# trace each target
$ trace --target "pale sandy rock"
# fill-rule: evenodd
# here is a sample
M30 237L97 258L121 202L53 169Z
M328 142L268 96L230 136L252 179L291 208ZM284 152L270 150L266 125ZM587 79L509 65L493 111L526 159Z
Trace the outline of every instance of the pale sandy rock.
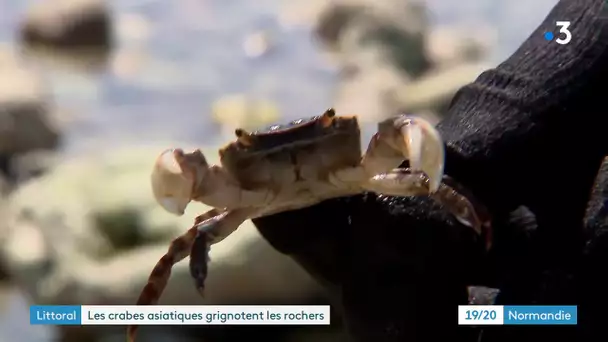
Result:
M456 65L464 62L479 61L487 58L488 51L497 44L497 34L496 29L488 25L476 25L475 29L457 26L449 26L435 27L431 29L426 38L426 52L434 64L441 66Z
M96 75L95 74L105 71L109 61L109 51L104 51L97 49L85 49L63 50L53 47L45 45L24 45L20 48L22 53L28 60L46 70L65 72L63 71Z
M360 115L362 121L367 122L374 122L380 120L385 117L396 114L400 109L400 104L395 102L390 102L387 96L394 89L403 87L408 81L407 76L402 74L391 65L380 62L370 55L367 61L361 60L354 62L359 66L364 65L365 71L358 72L349 77L345 77L336 91L334 99L334 105L337 111L341 113L356 113ZM362 57L361 53L357 56Z
M412 82L399 88L395 88L391 96L391 101L402 105L413 111L419 111L431 108L442 102L448 102L456 92L464 85L473 81L484 71L491 67L489 64L484 62L470 62L468 63L462 63L449 68L441 69L435 69Z
M10 198L7 226L0 234L0 254L7 263L11 274L38 303L116 303L134 303L156 261L165 253L170 240L190 227L195 216L207 210L204 205L193 204L184 216L176 217L164 212L154 201L151 193L149 177L153 163L159 152L175 143L155 147L127 150L64 161L51 172L21 187ZM206 303L271 302L297 302L317 293L318 289L314 282L295 262L274 250L258 233L249 220L237 232L212 248ZM185 260L176 267L162 303L187 304L202 302L195 290ZM203 150L213 163L217 157L216 147Z

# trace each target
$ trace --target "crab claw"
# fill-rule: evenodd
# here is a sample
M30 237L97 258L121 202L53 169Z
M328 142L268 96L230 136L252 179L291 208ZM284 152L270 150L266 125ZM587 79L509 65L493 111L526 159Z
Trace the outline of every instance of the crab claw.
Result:
M411 171L422 171L429 179L429 188L430 192L436 192L441 184L444 171L444 155L445 153L442 139L439 133L431 123L419 117L412 117L403 115L397 118L394 123L394 127L398 129L403 140L400 145L404 147L402 150L404 157L408 159Z
M191 153L186 154L180 149L167 150L160 154L155 163L151 177L152 190L156 200L166 211L179 216L183 215L187 206L192 198L193 190L198 183L203 173L209 167L201 151L197 150Z

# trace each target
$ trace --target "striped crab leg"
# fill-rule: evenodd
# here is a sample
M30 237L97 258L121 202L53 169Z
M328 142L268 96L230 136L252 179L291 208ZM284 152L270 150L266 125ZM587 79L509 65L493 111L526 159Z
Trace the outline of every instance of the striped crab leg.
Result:
M256 211L252 209L242 208L239 209L229 210L199 222L195 225L198 232L194 239L191 250L189 268L191 276L194 277L195 285L200 294L203 295L204 285L208 272L209 252L210 246L221 241L232 233L246 220Z
M220 210L216 209L212 209L207 212L197 217L193 226L182 235L172 241L166 254L162 256L153 269L136 303L136 305L155 305L158 301L164 290L170 277L173 265L181 261L190 255L192 249L199 234L199 224L200 224L222 214ZM137 328L134 324L127 327L127 342L135 342ZM204 251L209 251L207 246ZM198 240L197 244L202 243Z
M233 232L247 219L253 214L255 210L242 208L233 210L227 210L212 209L196 218L193 226L181 236L172 241L166 254L158 261L141 293L136 305L153 305L157 303L170 277L172 266L190 256L189 270L198 291L202 297L204 290L204 283L207 278L210 246L221 241ZM127 331L127 342L134 342L137 326L128 326Z

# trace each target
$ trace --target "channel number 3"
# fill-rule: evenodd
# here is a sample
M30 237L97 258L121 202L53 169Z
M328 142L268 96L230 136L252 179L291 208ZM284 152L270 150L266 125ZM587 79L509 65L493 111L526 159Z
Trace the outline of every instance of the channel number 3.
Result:
M571 41L572 37L572 35L569 29L571 22L569 21L556 21L556 26L559 27L559 33L562 35L554 41L560 45L564 45L567 44Z

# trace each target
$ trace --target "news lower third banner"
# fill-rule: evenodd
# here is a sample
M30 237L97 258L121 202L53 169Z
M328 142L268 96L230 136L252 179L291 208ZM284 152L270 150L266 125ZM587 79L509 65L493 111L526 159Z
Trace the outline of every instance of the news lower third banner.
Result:
M58 306L36 305L30 307L30 324L35 325L330 325L330 306L159 306Z
M461 325L577 325L577 306L510 306L488 305L462 305L458 307L458 324Z

